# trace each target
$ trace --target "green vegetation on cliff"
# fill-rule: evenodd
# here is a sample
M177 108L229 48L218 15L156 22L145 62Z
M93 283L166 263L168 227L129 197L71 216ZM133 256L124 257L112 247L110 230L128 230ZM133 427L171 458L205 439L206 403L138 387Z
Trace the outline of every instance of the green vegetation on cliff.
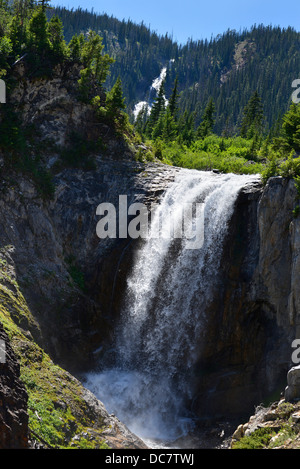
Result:
M67 372L57 365L53 363L45 351L37 344L35 336L39 336L39 328L32 315L16 281L12 267L5 257L12 247L8 246L1 249L0 258L0 320L9 338L20 364L20 377L25 385L28 396L28 409L30 438L41 443L46 447L62 449L91 448L109 448L102 433L108 427L97 413L93 412L84 398L84 390L80 383Z
M282 400L273 403L268 407L259 406L256 412L246 424L240 426L234 434L232 440L231 449L299 449L299 402L292 403Z
M106 85L110 89L119 75L122 81L129 115L137 102L147 100L151 83L159 75L162 68L168 67L165 86L167 95L170 96L176 76L178 79L179 104L183 112L195 113L195 121L198 126L206 106L212 97L216 110L215 130L219 136L226 128L233 136L241 124L245 107L256 90L261 98L264 110L266 132L275 127L278 119L288 108L288 101L292 92L292 81L299 78L300 60L300 33L289 27L283 28L258 24L247 30L228 30L209 40L190 40L185 44L179 44L168 34L160 36L143 23L137 24L104 14L99 14L79 8L71 11L63 7L58 7L48 13L49 17L57 15L63 21L66 41L70 41L72 36L93 29L103 38L104 51L114 58Z
M168 164L172 164L182 167L204 170L218 169L222 172L229 172L249 174L261 173L264 181L271 176L280 175L287 177L295 177L300 174L299 156L300 105L292 102L289 109L278 122L276 130L265 133L263 126L264 115L261 99L256 90L243 110L244 116L238 131L233 135L225 131L221 135L217 135L214 131L216 116L216 110L213 100L210 99L204 111L200 124L196 127L194 115L183 112L178 104L177 83L176 78L172 93L166 102L163 81L159 92L149 113L146 107L140 111L135 123L135 128L141 137L152 150L155 156Z
M73 90L69 97L75 103L81 104L94 112L95 118L94 126L106 124L116 136L132 135L133 130L124 111L124 99L122 95L122 84L119 78L107 94L103 86L109 73L109 69L114 60L103 52L102 38L94 31L90 31L86 34L75 34L67 44L64 38L63 25L57 15L47 19L47 2L16 0L9 2L2 0L0 4L0 78L5 79L7 99L5 104L0 104L0 155L2 162L0 170L2 179L7 178L7 172L11 173L16 171L26 174L34 180L42 196L46 198L52 197L54 190L52 182L52 173L47 167L44 155L59 152L61 156L60 163L56 165L56 169L66 165L81 167L88 170L94 167L89 155L102 147L101 132L91 138L74 134L72 139L72 129L70 129L70 146L58 149L51 141L39 143L39 131L35 126L24 119L24 104L12 98L14 90L27 88L25 82L38 86L46 80L50 82L60 74L61 81L73 68L76 82ZM36 106L31 101L30 106ZM20 74L20 67L24 69Z
M181 46L168 35L159 36L142 23L138 25L130 21L121 21L107 15L80 9L70 11L60 6L47 12L49 19L56 15L63 21L66 41L70 41L74 34L85 33L90 29L95 30L103 39L104 51L114 58L104 86L111 88L119 76L122 82L127 112L133 122L132 112L137 102L147 100L151 83L161 72L162 67L167 67L167 74L149 115L147 109L142 110L135 123L135 128L150 149L140 154L148 159L158 158L164 162L190 168L205 169L215 168L226 172L231 171L239 173L263 173L264 179L271 175L285 173L285 162L291 153L293 159L299 151L296 132L292 140L285 131L293 132L299 124L297 118L295 129L282 122L289 116L293 81L298 77L300 61L300 35L293 29L258 25L240 32L230 30L210 40L191 41ZM165 107L164 95L170 101Z
M16 64L22 62L26 68L26 77L33 79L51 79L57 66L63 67L80 66L75 100L93 108L98 123L112 129L116 137L127 141L132 148L142 143L136 156L138 160L149 161L156 159L168 164L197 169L250 174L261 173L265 181L269 176L281 174L293 177L298 175L297 157L299 150L299 105L293 104L288 110L290 95L285 91L276 101L281 103L270 118L270 107L266 102L262 79L257 70L252 77L255 88L246 85L243 100L239 94L239 111L234 111L233 101L224 95L222 100L227 103L225 109L215 92L247 75L234 69L237 64L246 69L251 59L254 63L268 52L262 47L263 38L269 37L268 44L274 58L280 53L276 44L284 40L288 51L290 74L299 60L297 51L292 48L291 41L299 41L298 35L292 30L282 31L275 28L254 27L250 34L229 32L209 43L190 43L188 47L180 47L168 38L159 38L144 27L81 11L69 12L64 9L49 9L45 3L15 0L11 2L1 1L0 8L1 74L7 82L8 94L16 86L14 71ZM52 197L54 188L51 183L52 174L42 163L44 148L39 148L35 129L22 122L22 116L17 115L13 102L0 107L0 150L4 160L2 176L6 168L22 171L32 176L44 197ZM135 122L130 124L133 99L127 88L136 73L138 55L142 57L142 63L149 64L139 72L141 82L147 70L157 76L167 55L174 58L150 111L142 109ZM61 159L56 168L69 165L90 170L94 167L90 155L104 149L101 133L89 139L70 133L70 146L60 150ZM200 72L191 57L210 57L213 63L216 56L222 58L218 67L213 69L216 77L213 87L209 85L200 101L198 86L193 91L193 105L187 102L187 90ZM192 67L189 78L182 72L182 62ZM124 50L128 55L126 65L127 75L119 65L124 63ZM153 67L156 62L157 69L150 70L150 54ZM140 45L139 52L134 47L137 41ZM210 66L204 61L211 75ZM276 80L272 86L276 92ZM129 55L131 59L129 77Z

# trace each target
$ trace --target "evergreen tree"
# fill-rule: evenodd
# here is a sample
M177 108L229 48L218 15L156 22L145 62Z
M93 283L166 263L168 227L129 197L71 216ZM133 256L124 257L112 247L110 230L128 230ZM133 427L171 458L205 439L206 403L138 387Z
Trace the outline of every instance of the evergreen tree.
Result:
M215 112L215 106L212 98L210 98L202 116L202 120L197 130L197 136L200 138L204 138L209 135L212 131L214 126L215 120L214 116Z
M163 132L164 128L164 115L160 115L160 116L154 127L152 131L151 137L154 141L162 137Z
M158 94L153 104L147 124L147 129L146 129L149 136L151 137L152 132L159 120L162 115L164 114L165 110L166 101L165 98L165 81L163 80L160 87Z
M110 64L115 61L107 54L103 55L102 53L104 47L102 43L102 38L95 32L90 30L87 36L87 40L82 44L80 58L84 68L80 73L79 85L80 99L86 103L90 101L94 94L93 88L102 85L105 81L109 72Z
M169 107L167 107L165 114L163 117L163 124L162 135L161 133L162 139L166 142L170 142L175 140L177 135L177 126L173 116Z
M14 57L18 57L22 52L22 48L24 43L25 36L25 32L24 27L21 20L18 16L14 16L11 21L10 24L10 33L9 35L12 46Z
M64 39L63 29L63 25L60 19L56 16L52 17L48 25L48 29L49 37L51 44L52 53L54 60L58 62L65 58L67 52L67 48L66 43Z
M89 69L90 74L96 79L99 84L103 83L106 79L109 71L110 64L111 64L115 61L107 54L103 55L103 51L104 47L102 43L102 38L94 31L90 30L87 35L87 39L83 45L82 49L81 58L84 65L86 69Z
M10 39L12 43L14 56L17 57L24 51L27 43L28 38L27 31L28 23L29 19L33 12L35 6L33 0L14 0L11 10L13 14L10 24Z
M195 137L195 114L193 113L188 113L188 111L185 111L182 116L180 116L178 124L178 139L180 143L184 144L189 145L194 141Z
M148 114L148 106L146 105L142 107L137 116L135 121L134 126L137 132L138 132L142 137L145 132Z
M115 84L111 90L107 93L106 100L106 107L109 114L109 115L118 117L119 115L120 117L121 112L125 110L126 106L125 103L125 99L123 96L122 85L120 77L118 77Z
M245 106L243 114L243 120L242 120L240 133L242 137L250 139L254 137L256 134L260 135L262 131L263 125L263 117L264 119L262 102L257 90L256 90L251 97L247 105Z
M29 35L30 33L29 42L29 47L32 52L41 60L50 52L51 46L49 36L48 23L46 15L43 7L40 7L35 10L31 19L29 23Z
M49 1L51 0L36 0L37 5L41 8L44 13L48 7L49 9Z
M8 32L9 19L8 6L8 0L0 0L0 38L5 36Z
M174 86L172 92L168 105L171 115L175 121L177 121L176 120L178 116L178 77L177 75L174 84Z
M0 37L0 78L6 75L9 65L8 61L9 57L12 51L12 44L9 38L5 36L4 37Z
M75 34L68 45L68 50L70 58L70 59L75 61L76 62L80 62L81 57L81 53L84 42L84 36L82 33L79 35Z
M284 140L289 147L297 152L300 152L300 104L292 103L288 112L283 116L282 131L282 135Z

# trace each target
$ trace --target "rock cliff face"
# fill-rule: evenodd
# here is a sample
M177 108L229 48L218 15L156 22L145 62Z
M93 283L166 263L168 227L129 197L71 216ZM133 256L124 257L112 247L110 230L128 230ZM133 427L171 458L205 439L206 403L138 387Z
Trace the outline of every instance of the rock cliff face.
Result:
M15 448L24 449L28 448L28 421L27 406L28 396L24 385L20 379L20 367L16 356L11 347L9 339L7 335L4 331L0 323L0 340L2 345L2 349L0 367L0 449L11 449Z
M77 82L80 77L80 66L69 64L56 66L52 73L51 80L49 77L33 79L28 72L25 63L21 61L14 66L14 75L15 85L8 97L8 102L14 104L14 108L17 113L22 119L22 124L34 126L37 138L46 145L53 144L58 148L62 148L69 143L69 139L70 135L75 133L84 136L93 135L96 126L99 130L99 125L96 121L95 115L90 105L81 102L78 98L78 86ZM99 94L103 100L104 98L101 88L95 90L95 94Z
M273 394L284 391L286 380L286 374L291 365L292 341L298 336L299 310L299 290L297 286L299 279L299 232L300 220L293 218L292 212L295 205L296 193L293 182L282 178L271 178L265 187L254 186L249 190L243 190L239 195L227 238L225 242L222 267L223 279L211 305L207 344L196 371L198 375L198 395L193 404L194 410L200 415L225 417L243 415L253 411L255 406L267 399Z
M9 293L6 288L9 282L11 293L21 291L31 314L19 314L15 307L9 308L12 319L27 339L37 344L57 363L76 375L95 364L112 341L122 293L137 243L126 239L99 239L96 234L97 206L105 201L118 207L119 195L127 195L128 203L157 201L174 178L177 169L157 163L137 163L125 143L110 139L106 156L95 156L95 169L91 171L66 168L55 175L55 199L46 202L41 199L30 181L23 177L6 187L0 198L0 259L2 304L6 304ZM222 260L222 280L214 293L208 313L210 318L204 350L194 370L195 384L192 408L200 417L235 417L252 412L253 408L277 389L284 390L286 374L291 365L291 341L299 336L300 306L299 276L300 272L300 219L294 219L292 213L295 203L296 193L293 182L282 178L271 178L266 186L255 185L240 192L232 218ZM66 145L71 128L98 134L91 108L70 98L79 70L56 70L52 81L32 83L25 78L21 68L17 70L19 84L12 92L26 123L34 123L45 142L50 136L57 146ZM0 426L5 429L0 446L26 446L26 393L19 379L15 359L9 351L11 359L4 367L0 382L0 400L8 402L5 393L6 379L20 390L19 394L0 410ZM141 447L142 443L131 436L128 444L127 430L115 421L117 431L108 442L121 446ZM58 156L53 154L46 164L51 167Z
M50 374L43 370L43 353L47 353L54 362L75 373L93 365L105 343L109 342L114 330L114 320L117 309L119 285L127 268L126 257L123 252L128 246L128 240L100 240L96 234L96 209L100 202L111 202L117 206L120 193L128 194L128 203L142 200L147 204L157 199L168 183L172 182L177 169L156 164L145 166L134 161L106 159L98 157L96 161L97 169L90 172L68 169L57 175L55 181L56 191L54 200L45 203L39 197L31 182L22 178L18 185L7 189L0 202L1 222L0 249L0 289L1 301L0 322L4 321L5 328L9 331L23 369L23 378L30 389L32 420L44 418L32 411L32 402L39 401L41 395L33 396L32 392L39 388L44 396L49 388L57 389L51 398L64 414L70 409L79 426L82 420L91 424L74 436L74 422L66 440L71 446L85 438L97 445L103 441L111 448L144 448L144 443L136 437L114 416L110 416L102 404L67 372L56 371L51 374L52 363L45 364ZM5 378L1 377L0 397L3 403L3 425L10 425L8 406L5 395ZM17 415L13 420L14 426L20 426L13 439L9 433L3 446L19 447L18 433L21 428ZM19 392L19 397L13 405L17 407L21 417L26 410L26 401ZM61 391L61 387L72 389L72 398ZM78 410L73 403L73 399L83 401Z
M0 208L1 215L0 254L0 320L8 334L16 359L2 366L0 384L2 447L24 447L29 437L31 446L83 447L144 448L144 443L135 436L114 416L109 415L104 406L73 377L53 364L57 363L72 372L78 373L94 363L103 346L113 333L114 317L117 307L119 285L124 267L121 261L130 250L126 240L100 240L96 234L96 208L102 202L110 202L117 206L119 194L128 194L128 203L142 200L147 203L157 198L173 178L177 170L159 165L145 165L135 161L134 154L124 140L116 138L110 128L98 123L91 107L76 100L78 71L75 67L54 70L52 79L29 79L21 62L15 69L16 85L7 100L14 105L25 125L33 125L38 139L44 143L43 163L50 169L59 158L60 149L67 145L72 131L91 141L105 134L107 147L106 158L95 155L93 172L73 169L56 170L54 200L43 201L31 180L25 176L9 178L1 189ZM11 370L11 366L21 366L21 382L16 370ZM10 388L20 389L19 398ZM53 428L53 415L60 415ZM29 395L29 403L27 407L25 387ZM25 428L29 417L30 432ZM57 434L57 428L61 426L62 435Z
M70 144L70 134L75 133L90 141L101 137L106 146L106 157L96 155L93 160L95 167L93 171L67 168L55 174L55 199L46 203L40 197L31 181L23 177L6 186L0 201L1 225L0 245L4 247L11 246L11 260L14 265L16 278L26 298L34 318L29 328L33 337L57 361L71 370L84 369L93 363L95 349L100 350L105 340L113 333L113 322L117 307L119 290L127 254L131 250L127 240L101 240L96 236L97 206L103 202L111 203L118 207L119 195L128 195L128 205L134 201L148 203L156 199L173 179L176 169L157 164L145 164L135 161L133 150L121 139L116 138L111 128L98 122L92 107L79 101L77 80L80 76L78 65L57 66L52 73L52 77L31 79L26 70L26 65L21 60L14 68L15 84L9 96L9 102L13 103L25 126L32 125L39 140L44 143L45 151L43 158L45 165L50 169L58 161L60 150ZM93 90L103 98L103 89Z
M130 251L129 240L107 239L102 240L97 237L96 226L99 219L96 215L97 206L103 202L113 203L117 208L120 194L128 195L128 205L134 201L142 200L150 202L160 195L168 183L172 181L176 170L162 165L148 165L147 168L134 162L104 160L99 157L96 161L98 169L89 173L77 170L66 170L55 177L56 191L54 200L46 204L39 199L33 187L29 181L22 180L18 189L10 188L0 201L1 223L0 246L13 246L11 254L16 270L16 277L35 319L33 323L27 326L35 339L56 360L71 370L84 369L93 363L93 354L113 332L113 324L116 312L119 293L126 262L126 253Z
M29 181L21 180L18 189L10 188L0 201L2 251L6 253L7 268L13 272L32 313L32 318L15 317L16 323L58 363L76 374L97 362L111 341L125 279L137 244L128 240L100 240L96 234L96 208L102 202L111 202L117 207L119 194L128 194L128 204L138 200L148 203L159 199L168 184L172 183L177 169L157 164L144 165L133 161L108 159L97 157L97 170L89 172L67 169L56 176L55 200L45 203L41 201ZM192 408L200 417L229 418L251 413L254 407L274 391L283 390L287 371L291 365L291 342L297 335L299 319L299 292L297 286L299 275L299 220L292 217L296 194L293 182L280 178L272 178L266 186L256 185L242 191L238 198L225 244L222 265L222 281L214 295L209 312L211 320L208 327L206 347L195 369L195 395Z

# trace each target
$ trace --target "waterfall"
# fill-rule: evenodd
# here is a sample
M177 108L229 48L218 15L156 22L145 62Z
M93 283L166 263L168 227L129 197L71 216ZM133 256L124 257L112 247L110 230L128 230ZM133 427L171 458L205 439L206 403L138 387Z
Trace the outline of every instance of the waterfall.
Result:
M148 114L150 114L153 102L160 88L163 81L166 77L167 73L167 67L163 67L161 71L159 76L154 79L150 87L148 101L141 101L136 104L133 111L135 121L137 118L139 113L144 109L145 109ZM170 60L170 64L174 63L174 59ZM168 102L166 99L166 106Z
M148 237L137 251L132 270L128 278L124 304L116 334L114 365L106 368L102 362L101 371L88 374L86 384L106 406L109 411L114 413L135 433L145 439L173 440L191 429L194 421L188 405L193 397L193 367L201 355L201 348L205 341L207 308L211 301L213 288L217 285L224 237L228 229L228 223L233 212L238 192L246 185L258 180L258 176L223 174L182 169L178 173L174 182L166 192L157 208L151 221L151 228L156 232L158 223L162 224L162 233L170 233L175 225L182 220L182 207L188 204L201 204L204 235L202 246L196 249L188 249L188 241L184 236L176 238L169 236L151 237L151 230ZM191 216L190 223L194 226L195 220Z

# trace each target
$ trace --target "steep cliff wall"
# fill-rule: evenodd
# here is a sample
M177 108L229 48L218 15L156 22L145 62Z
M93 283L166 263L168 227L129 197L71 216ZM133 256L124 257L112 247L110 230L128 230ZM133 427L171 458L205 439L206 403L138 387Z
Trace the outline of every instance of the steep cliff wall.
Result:
M128 195L128 204L139 200L150 201L161 193L174 176L176 169L158 165L148 165L146 169L142 164L128 161L120 161L104 160L100 157L96 159L97 170L89 172L67 169L55 177L56 192L54 199L45 204L38 196L30 181L21 180L17 191L15 186L9 189L0 202L1 222L0 242L2 247L11 246L11 256L14 262L17 280L26 298L35 321L27 326L34 338L51 356L69 369L77 371L91 365L93 361L93 353L113 331L113 324L122 276L120 270L124 270L120 262L124 257L130 239L98 239L96 232L96 226L99 219L96 214L97 206L103 202L113 203L118 208L119 195Z
M14 448L25 449L29 447L28 438L28 421L27 406L28 396L23 383L20 379L20 366L16 356L10 344L9 337L4 331L0 323L0 340L3 346L0 365L0 449L10 449Z
M1 347L0 380L0 448L24 448L145 448L144 443L134 435L114 416L109 414L101 402L96 399L76 378L56 364L45 351L46 347L43 343L43 328L46 323L38 324L39 316L35 308L31 312L18 284L18 270L14 263L14 249L18 250L21 246L2 246L0 252L0 338L5 344L5 352ZM31 258L32 262L36 261L37 270L41 265L38 259ZM39 289L31 284L31 290L39 294ZM53 323L51 333L55 333ZM37 340L41 342L41 346L37 345Z
M284 390L287 371L291 365L292 341L298 335L299 311L299 232L300 220L294 218L292 213L296 202L296 193L293 181L281 178L271 178L265 187L253 186L242 191L238 198L225 244L222 266L222 281L214 295L210 310L210 323L207 336L207 344L196 369L198 395L193 402L193 408L198 414L213 417L245 415L252 412L255 406Z
M109 128L100 127L107 137L107 153L94 157L95 168L90 171L67 168L57 171L54 179L55 191L53 200L42 200L32 182L23 176L10 181L1 195L0 204L1 292L4 305L14 292L19 302L12 301L9 309L10 327L6 321L7 330L14 324L31 345L22 347L18 339L16 350L24 351L25 358L33 343L47 354L54 361L76 375L95 364L111 344L126 278L138 243L128 239L100 240L96 234L96 207L103 202L110 202L117 208L120 195L128 195L128 203L157 201L174 178L177 169L157 163L137 163L128 145L111 137ZM217 285L208 309L209 320L205 345L194 371L195 381L194 397L191 406L198 416L225 417L251 413L254 407L274 391L283 390L286 373L291 364L291 341L299 335L300 293L298 288L300 263L300 220L292 217L296 194L293 182L282 178L271 178L266 186L251 185L240 192L224 246L221 282ZM33 85L21 69L16 70L18 83L12 95L26 124L34 124L45 143L50 137L57 148L67 144L71 128L93 139L99 135L99 126L90 107L76 102L74 84L78 78L78 70L56 70L52 81L37 80ZM44 157L49 168L60 158L53 152ZM42 362L40 352L36 352L34 362L39 367ZM31 382L27 374L22 373L29 387ZM5 323L6 314L4 309L0 321ZM130 445L142 444L131 439ZM122 445L127 444L123 434Z
M110 202L117 206L119 194L128 194L128 203L135 201L156 202L168 185L172 183L177 169L158 164L143 165L132 160L105 159L99 155L96 159L97 169L87 172L65 168L55 179L56 190L54 200L45 203L38 196L30 181L23 179L2 196L0 205L1 219L2 284L14 285L9 279L13 278L24 296L30 314L21 314L11 307L12 318L27 338L36 343L55 361L72 372L78 373L94 364L110 346L126 278L137 244L128 240L100 240L96 234L96 208L102 202ZM297 286L299 275L299 221L292 216L296 194L293 182L280 178L271 178L265 188L259 184L251 185L240 192L225 243L222 264L222 281L216 288L208 313L210 318L204 350L195 369L195 390L192 408L200 417L227 418L250 414L255 406L275 391L284 389L284 381L290 364L291 342L297 336L299 319L299 294ZM27 345L23 350L26 357L28 350Z
M0 318L20 368L20 385L28 394L28 402L17 399L14 392L9 392L9 387L19 383L17 374L11 379L9 362L1 368L4 374L0 376L1 428L10 430L3 434L2 447L20 447L27 439L31 447L144 448L145 444L129 431L116 417L109 415L103 405L64 369L77 373L94 363L98 351L113 332L114 306L111 299L117 296L117 275L126 241L122 244L115 240L100 240L96 234L96 208L102 202L111 202L117 205L119 195L127 194L130 201L142 199L149 202L163 191L166 184L172 181L176 169L138 163L125 140L116 137L111 128L98 122L90 106L80 103L76 98L79 70L73 67L54 69L52 79L30 79L20 62L15 70L16 84L8 98L8 104L13 104L25 126L32 125L36 132L36 139L44 145L41 164L53 170L55 191L53 199L43 199L33 181L24 174L6 173L6 181L1 185L0 214ZM73 169L64 165L60 158L61 150L69 144L72 131L92 142L105 134L106 156L95 155L92 170ZM28 428L21 428L22 410L28 421ZM7 400L7 392L11 394L11 400ZM7 156L2 154L2 164ZM16 425L21 427L14 432ZM54 171L55 162L59 162Z

